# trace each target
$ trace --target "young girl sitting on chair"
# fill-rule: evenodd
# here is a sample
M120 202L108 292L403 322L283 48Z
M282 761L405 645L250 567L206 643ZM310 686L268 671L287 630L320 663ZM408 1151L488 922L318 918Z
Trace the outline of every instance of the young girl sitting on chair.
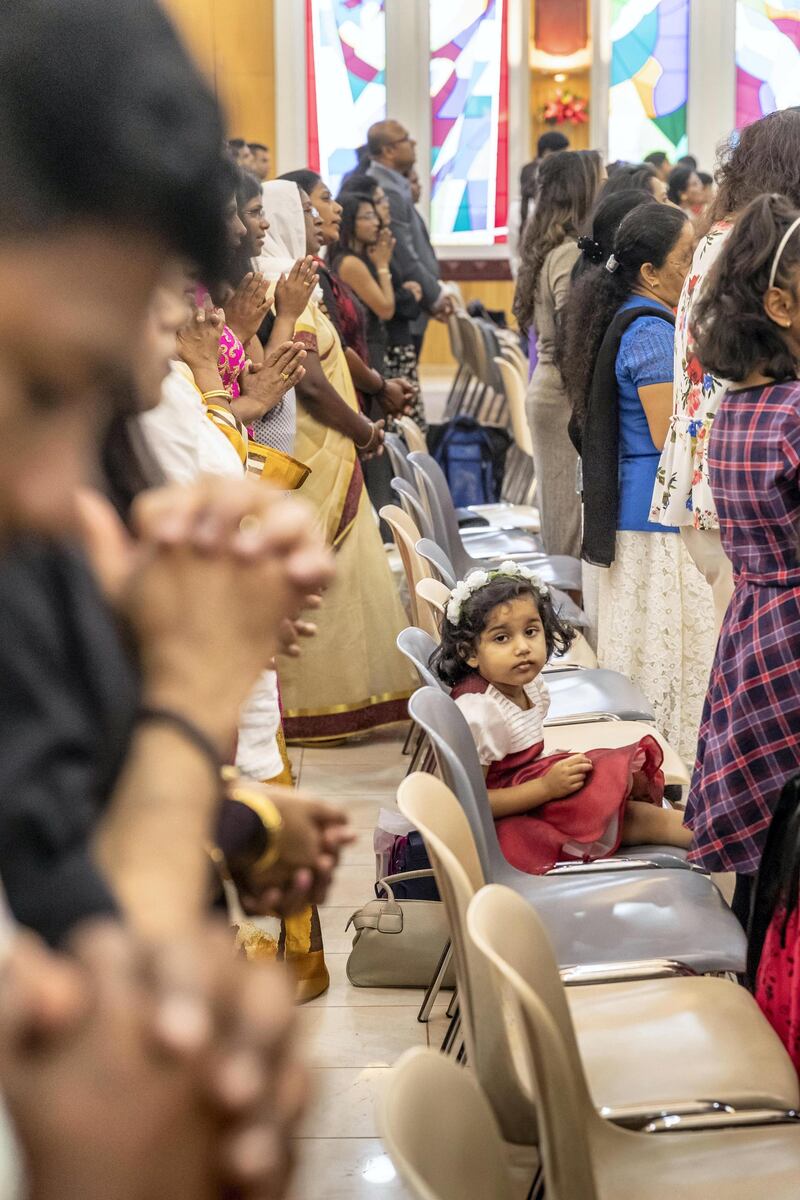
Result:
M587 861L613 854L621 844L656 843L686 848L691 844L691 833L682 826L681 813L661 807L664 783L661 746L651 735L622 748L604 748L577 754L562 752L543 756L543 726L550 700L541 672L554 651L565 652L574 634L556 615L548 587L527 567L508 561L495 570L473 572L452 591L442 624L441 643L430 664L453 689L452 695L470 727L486 777L488 792L502 851L512 865L528 873L546 873L557 861L573 859Z

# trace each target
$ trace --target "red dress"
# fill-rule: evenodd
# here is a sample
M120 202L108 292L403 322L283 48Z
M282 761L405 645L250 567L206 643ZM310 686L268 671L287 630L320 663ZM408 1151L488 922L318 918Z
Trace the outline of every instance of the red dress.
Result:
M559 861L588 861L612 855L620 845L625 806L631 796L636 776L636 798L660 805L664 794L663 751L655 738L647 736L628 746L587 751L594 767L582 788L568 797L548 803L529 812L497 819L496 828L503 855L514 867L528 873L544 874ZM549 694L541 675L524 688L532 707L524 711L476 673L455 687L452 695L468 722L483 766L489 766L486 782L488 790L516 786L539 777L574 752L566 751L543 756L543 721L549 706Z
M776 911L768 928L761 955L756 982L756 1001L785 1046L800 1075L800 925L796 908L786 922L786 910L782 907Z

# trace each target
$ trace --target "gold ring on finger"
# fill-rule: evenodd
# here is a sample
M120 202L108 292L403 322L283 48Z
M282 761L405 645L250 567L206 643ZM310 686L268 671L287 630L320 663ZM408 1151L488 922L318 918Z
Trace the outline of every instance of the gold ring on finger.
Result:
M289 382L290 378L290 377L287 373L283 372L280 373L280 378L285 382Z

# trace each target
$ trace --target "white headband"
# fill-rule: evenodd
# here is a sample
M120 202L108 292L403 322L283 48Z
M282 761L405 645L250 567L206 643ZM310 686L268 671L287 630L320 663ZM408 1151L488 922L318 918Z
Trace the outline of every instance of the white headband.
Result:
M771 290L775 285L775 281L782 256L791 237L797 228L800 227L800 217L798 217L788 229L784 235L778 247L772 263L768 286Z

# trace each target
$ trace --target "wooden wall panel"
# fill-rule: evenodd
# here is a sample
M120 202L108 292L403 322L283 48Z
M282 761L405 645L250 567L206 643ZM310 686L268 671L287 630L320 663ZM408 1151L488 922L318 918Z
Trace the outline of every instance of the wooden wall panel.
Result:
M253 141L260 141L275 147L274 0L162 0L165 8L181 31L200 65L213 85L226 111L230 136L241 136Z

